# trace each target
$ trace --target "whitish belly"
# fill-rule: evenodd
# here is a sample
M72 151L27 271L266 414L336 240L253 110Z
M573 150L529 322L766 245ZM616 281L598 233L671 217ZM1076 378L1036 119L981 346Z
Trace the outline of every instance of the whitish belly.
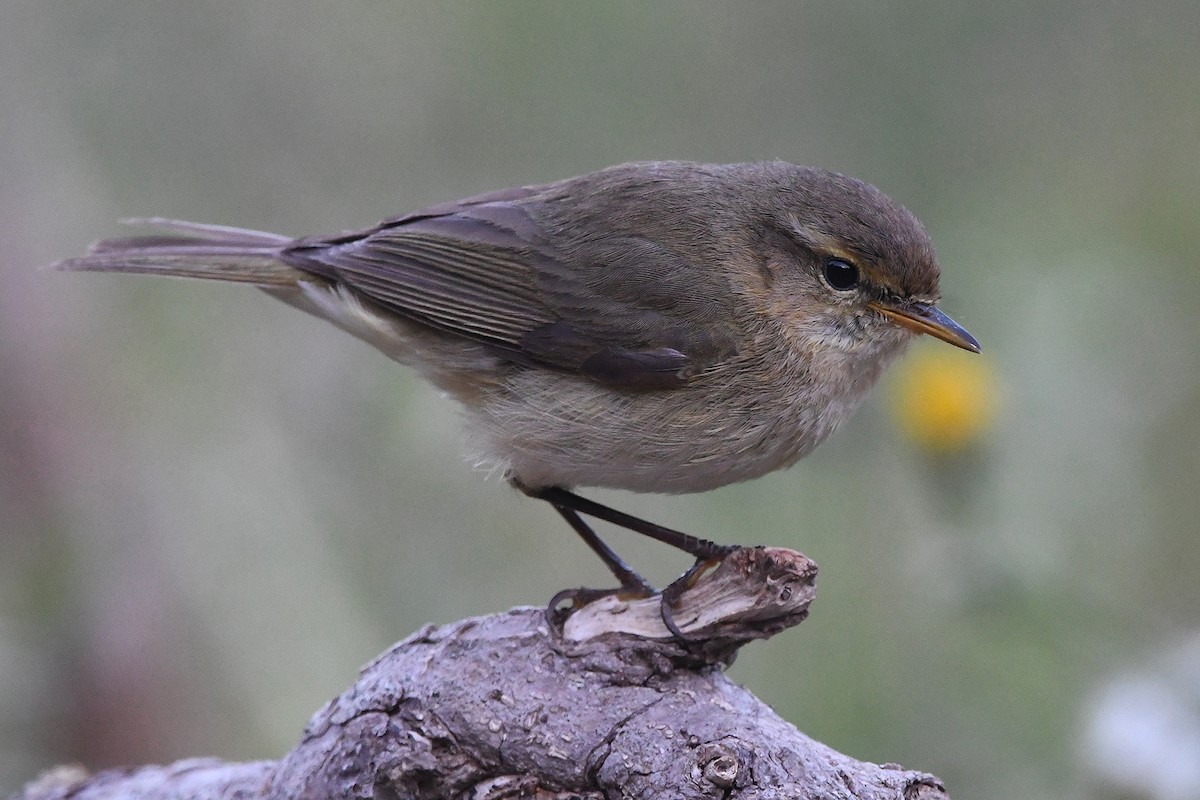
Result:
M558 374L548 381L546 376L532 371L485 403L483 413L467 413L468 424L481 464L502 468L529 486L600 486L634 491L676 493L701 491L756 477L792 464L812 450L852 413L859 401L837 393L807 392L808 402L800 402L801 391L727 389L691 387L680 390L633 394L614 391Z

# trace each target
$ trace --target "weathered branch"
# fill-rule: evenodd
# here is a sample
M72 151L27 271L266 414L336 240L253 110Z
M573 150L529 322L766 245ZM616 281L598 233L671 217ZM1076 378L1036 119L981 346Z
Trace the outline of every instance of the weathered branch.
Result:
M656 598L626 603L610 597L574 612L561 634L550 632L542 610L525 608L422 630L391 648L363 669L357 683L314 715L300 743L279 761L241 764L196 760L88 775L71 769L48 773L17 796L23 800L127 798L245 798L476 798L725 798L943 798L945 793L935 776L856 761L806 737L720 671L743 643L772 635L803 619L813 595L816 566L800 554L780 549L740 550L684 594L675 619L694 642L675 642L661 623Z

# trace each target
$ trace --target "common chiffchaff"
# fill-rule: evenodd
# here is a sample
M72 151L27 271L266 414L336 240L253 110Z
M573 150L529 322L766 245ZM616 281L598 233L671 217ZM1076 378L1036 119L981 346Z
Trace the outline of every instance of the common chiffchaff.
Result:
M829 171L779 162L719 165L655 161L622 165L558 182L496 191L390 219L364 231L298 239L250 230L159 219L143 220L172 233L97 242L87 256L59 263L62 269L149 273L247 283L338 326L416 370L460 402L481 461L499 466L517 488L550 502L608 565L629 595L647 595L653 589L600 540L580 515L605 519L682 548L698 560L664 595L664 621L677 633L669 606L701 568L731 549L631 517L573 494L574 486L603 486L643 492L695 492L745 480L792 464L812 450L852 414L885 367L916 334L927 333L966 350L979 351L977 340L937 308L940 272L929 237L915 216L871 185ZM585 601L596 594L577 589L555 599Z

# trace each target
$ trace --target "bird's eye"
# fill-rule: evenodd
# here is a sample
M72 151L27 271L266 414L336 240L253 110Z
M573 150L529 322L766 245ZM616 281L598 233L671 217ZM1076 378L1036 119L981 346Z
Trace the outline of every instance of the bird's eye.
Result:
M844 259L836 258L830 258L824 263L823 272L825 279L832 288L839 291L845 291L853 288L858 285L860 277L858 268Z

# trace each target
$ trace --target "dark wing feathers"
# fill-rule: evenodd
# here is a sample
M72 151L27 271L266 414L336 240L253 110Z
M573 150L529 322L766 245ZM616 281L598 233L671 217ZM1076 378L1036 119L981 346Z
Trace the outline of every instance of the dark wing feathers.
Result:
M514 279L513 266L497 259L466 260L447 249L443 242L404 234L394 234L372 242L369 246L341 245L337 250L322 254L321 261L334 267L334 277L388 308L448 331L489 338L499 345L513 347L531 326L546 324L554 320L547 310L540 309L528 284Z
M368 232L322 240L302 240L282 251L282 259L291 266L343 283L385 308L445 332L485 343L518 363L542 365L577 372L605 384L638 389L662 389L683 385L689 377L731 350L709 335L689 336L686 301L680 318L674 318L658 273L678 267L662 263L674 257L650 242L626 241L598 250L599 261L631 259L638 263L579 263L547 244L532 216L520 204L503 201L466 201L391 220Z

